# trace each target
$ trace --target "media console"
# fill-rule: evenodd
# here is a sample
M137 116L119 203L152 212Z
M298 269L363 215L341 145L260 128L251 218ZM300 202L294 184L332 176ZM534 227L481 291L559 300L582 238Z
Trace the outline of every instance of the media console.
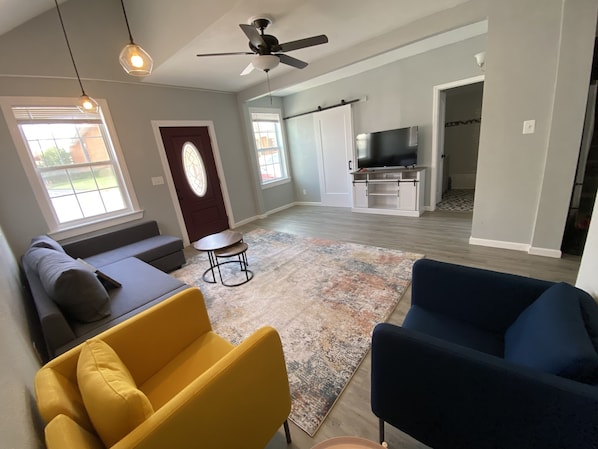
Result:
M353 196L354 202L352 211L356 212L385 214L418 217L424 212L425 167L415 168L379 169L370 169L353 172Z

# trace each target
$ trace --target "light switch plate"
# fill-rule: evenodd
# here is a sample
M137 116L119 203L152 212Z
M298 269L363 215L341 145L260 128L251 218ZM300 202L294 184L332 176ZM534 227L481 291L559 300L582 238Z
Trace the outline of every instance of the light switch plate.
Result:
M157 176L159 177L152 177L151 179L152 185L156 186L159 185L163 185L164 183L164 178L161 176Z
M533 134L535 131L535 120L527 120L523 122L523 134Z

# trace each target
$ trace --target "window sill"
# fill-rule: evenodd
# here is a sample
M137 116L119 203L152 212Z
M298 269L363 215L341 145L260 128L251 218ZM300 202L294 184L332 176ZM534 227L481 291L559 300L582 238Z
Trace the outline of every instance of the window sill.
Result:
M290 183L291 181L291 179L289 178L285 178L285 179L277 181L270 182L266 184L261 184L261 187L263 190L279 186Z
M133 211L119 216L102 219L92 223L88 223L71 227L67 227L56 230L49 233L49 236L58 241L74 237L104 229L109 227L134 221L143 218L144 213L143 209L138 211Z

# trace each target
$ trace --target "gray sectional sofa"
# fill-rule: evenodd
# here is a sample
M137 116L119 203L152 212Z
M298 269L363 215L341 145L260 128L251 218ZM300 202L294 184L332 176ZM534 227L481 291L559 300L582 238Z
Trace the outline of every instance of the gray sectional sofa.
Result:
M84 341L165 299L189 286L166 273L185 264L181 238L160 234L156 221L145 221L140 223L67 243L62 245L47 236L37 236L21 259L23 269L39 321L47 354L42 354L42 358L53 358ZM100 273L118 282L120 287L101 279ZM82 259L100 272L95 273L76 259Z

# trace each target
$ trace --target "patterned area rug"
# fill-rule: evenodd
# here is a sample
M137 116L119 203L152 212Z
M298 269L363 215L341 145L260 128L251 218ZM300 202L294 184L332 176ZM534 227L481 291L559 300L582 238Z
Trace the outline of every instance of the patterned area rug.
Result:
M249 246L247 257L255 278L245 284L234 288L204 282L201 275L208 266L207 254L199 253L188 261L187 265L171 274L187 283L198 286L203 291L214 331L237 344L261 326L270 325L280 332L287 363L292 400L291 419L310 436L314 435L368 351L373 327L388 317L397 305L410 282L412 264L423 255L342 242L299 237L295 235L258 229L244 235L244 240ZM227 264L222 274L227 282L234 283L238 264Z

